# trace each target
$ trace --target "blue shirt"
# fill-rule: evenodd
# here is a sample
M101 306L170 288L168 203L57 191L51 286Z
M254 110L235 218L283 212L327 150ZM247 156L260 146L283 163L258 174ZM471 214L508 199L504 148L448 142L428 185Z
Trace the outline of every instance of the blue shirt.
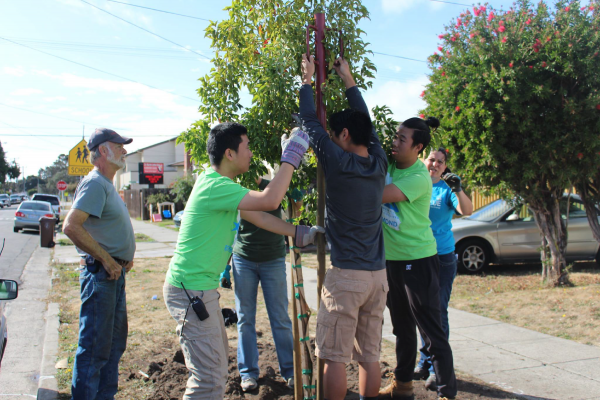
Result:
M437 243L437 253L441 255L450 253L455 250L455 245L451 221L454 214L457 213L458 201L457 197L443 180L433 184L432 195L430 202L430 206L429 217L432 223L431 228Z

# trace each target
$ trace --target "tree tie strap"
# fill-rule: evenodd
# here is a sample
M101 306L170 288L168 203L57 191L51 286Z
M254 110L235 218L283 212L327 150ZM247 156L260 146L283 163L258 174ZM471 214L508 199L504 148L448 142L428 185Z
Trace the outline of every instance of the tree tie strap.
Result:
M289 248L293 250L293 249L297 249L300 247L296 246L290 246Z
M316 395L315 395L308 397L304 397L304 400L311 400L316 399Z
M306 389L316 389L316 385L303 385L303 388Z
M300 293L296 293L295 296L296 299L300 299Z
M301 342L309 341L310 340L309 336L301 338L298 340Z
M302 374L307 375L313 374L312 373L312 369L302 369Z
M295 284L292 286L297 287L303 287L303 283L298 283L300 284Z
M294 218L290 218L292 219L286 219L286 223L287 222L291 223L296 221L296 219Z
M292 268L296 269L298 268L302 268L302 265L300 264L296 265L292 265Z
M308 318L308 314L298 314L297 318L300 319L304 318Z

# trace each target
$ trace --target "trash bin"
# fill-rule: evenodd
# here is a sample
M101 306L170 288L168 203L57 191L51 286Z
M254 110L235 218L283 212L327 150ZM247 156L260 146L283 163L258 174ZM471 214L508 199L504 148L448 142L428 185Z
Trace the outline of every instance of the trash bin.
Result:
M46 217L42 217L40 220L40 246L49 248L54 247L55 243L54 241L55 231L55 225L56 221L54 218Z

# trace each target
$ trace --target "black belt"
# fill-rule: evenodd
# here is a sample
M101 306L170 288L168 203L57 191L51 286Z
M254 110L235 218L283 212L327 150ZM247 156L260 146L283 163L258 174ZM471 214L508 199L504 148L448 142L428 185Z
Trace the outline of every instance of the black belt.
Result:
M127 265L130 262L128 261L113 257L116 263L123 267ZM80 262L80 265L86 265L85 260L85 258L82 258Z

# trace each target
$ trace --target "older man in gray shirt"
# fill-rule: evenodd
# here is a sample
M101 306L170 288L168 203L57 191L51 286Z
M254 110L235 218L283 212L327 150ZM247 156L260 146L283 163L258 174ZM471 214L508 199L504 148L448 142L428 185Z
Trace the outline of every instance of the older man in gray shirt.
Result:
M95 167L80 183L75 194L73 205L65 221L63 231L73 241L82 257L80 278L81 300L78 347L75 358L72 383L72 395L74 400L113 399L118 389L118 363L125 349L128 331L125 288L125 274L132 268L135 249L135 238L127 209L112 183L115 173L125 165L124 157L127 152L123 146L130 143L132 139L122 137L111 129L99 128L91 135L88 145L90 152L90 161Z

